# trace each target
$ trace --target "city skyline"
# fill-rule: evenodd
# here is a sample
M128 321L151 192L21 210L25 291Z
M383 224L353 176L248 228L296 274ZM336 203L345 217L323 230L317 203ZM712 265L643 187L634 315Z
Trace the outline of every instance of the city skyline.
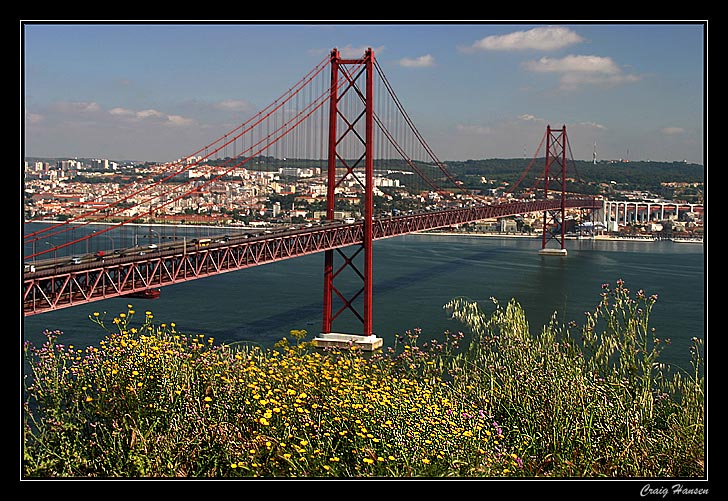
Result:
M333 23L317 22L237 24L207 23L171 24L34 23L22 22L23 140L25 157L90 157L124 160L172 161L190 154L277 99L335 47L346 57L360 57L369 46L411 119L441 160L530 157L534 154L547 126L567 126L574 160L591 160L595 150L598 160L624 159L705 163L706 75L707 22L659 23L443 23Z

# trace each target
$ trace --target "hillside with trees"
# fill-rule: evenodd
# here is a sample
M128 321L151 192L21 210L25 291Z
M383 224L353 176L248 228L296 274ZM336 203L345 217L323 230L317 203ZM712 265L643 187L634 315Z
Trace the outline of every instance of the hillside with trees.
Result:
M645 191L664 198L674 198L703 199L706 168L702 165L679 162L660 162L644 161L622 162L605 162L567 161L567 191L576 193L593 194L608 194L617 191ZM485 190L512 186L518 182L517 192L541 188L545 165L545 158L535 159L493 159L458 161L447 161L447 166L456 178L462 180L467 188ZM552 164L551 175L552 179L560 175L559 166Z

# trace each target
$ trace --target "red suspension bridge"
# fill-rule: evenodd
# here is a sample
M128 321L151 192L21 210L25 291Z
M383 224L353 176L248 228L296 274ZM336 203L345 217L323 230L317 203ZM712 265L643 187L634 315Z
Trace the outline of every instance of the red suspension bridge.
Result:
M565 126L559 129L548 127L538 150L546 143L544 169L531 177L538 196L529 200L493 202L463 188L429 147L408 116L379 67L370 48L360 59L343 59L335 48L324 60L276 101L228 133L180 160L163 165L148 179L136 179L78 207L76 213L65 221L49 224L24 236L24 255L23 303L25 316L135 293L223 273L320 252L324 254L323 334L334 333L333 324L342 314L353 315L362 323L362 336L372 337L372 257L374 240L482 220L536 212L543 213L542 252L564 254L564 222L566 209L602 209L602 200L566 194L568 140ZM88 249L101 248L100 242L115 242L115 235L163 213L178 211L189 199L203 197L206 191L232 184L230 178L307 167L320 175L309 180L309 186L321 193L323 216L320 221L279 230L229 232L220 238L174 238L164 244L159 233L157 243L89 254ZM343 291L338 285L344 273L359 277L362 286L353 291ZM385 209L395 201L428 206L426 210ZM76 239L75 229L91 223L106 223ZM73 258L71 250L85 244L87 252ZM527 178L532 162L510 191ZM342 212L357 214L355 218L341 218Z

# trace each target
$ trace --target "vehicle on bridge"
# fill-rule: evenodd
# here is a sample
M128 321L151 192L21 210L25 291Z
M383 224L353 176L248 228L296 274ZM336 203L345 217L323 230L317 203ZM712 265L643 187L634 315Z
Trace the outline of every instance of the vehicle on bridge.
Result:
M161 288L150 288L140 291L138 291L123 295L123 297L133 298L148 299L156 299L160 297L161 293Z
M212 239L210 238L202 238L200 239L194 239L190 242L196 247L199 248L208 247L212 241Z

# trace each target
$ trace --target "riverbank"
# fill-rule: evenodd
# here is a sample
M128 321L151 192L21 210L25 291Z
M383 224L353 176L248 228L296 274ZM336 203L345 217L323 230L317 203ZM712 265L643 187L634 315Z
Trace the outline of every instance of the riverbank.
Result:
M694 238L661 238L654 236L632 237L607 235L581 236L568 235L564 237L567 240L584 240L607 241L651 242L667 240L677 243L696 243L700 244L704 243L704 239ZM530 234L498 233L468 232L451 232L429 231L420 231L415 233L425 235L454 236L477 237L500 238L513 238L536 239L541 239L543 235L534 233Z
M450 232L426 230L426 231L415 232L414 234L447 236L466 236L479 237L502 238L523 238L530 239L541 238L541 235L535 234L494 233L472 232Z

